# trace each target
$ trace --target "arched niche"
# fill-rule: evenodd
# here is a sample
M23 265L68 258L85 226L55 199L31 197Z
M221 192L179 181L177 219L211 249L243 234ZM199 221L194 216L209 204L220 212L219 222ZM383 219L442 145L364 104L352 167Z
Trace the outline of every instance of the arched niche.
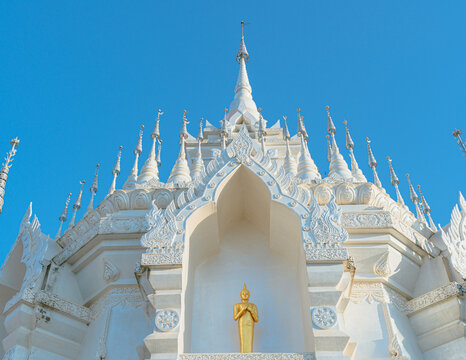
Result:
M180 331L179 353L239 352L239 340L237 324L233 319L233 305L240 301L239 293L245 282L252 293L250 301L255 303L259 310L259 323L255 326L254 352L302 352L313 351L314 347L307 290L307 273L301 235L301 225L297 214L285 205L272 201L269 190L260 177L244 166L240 166L218 185L216 201L198 210L188 218L183 265L182 311Z

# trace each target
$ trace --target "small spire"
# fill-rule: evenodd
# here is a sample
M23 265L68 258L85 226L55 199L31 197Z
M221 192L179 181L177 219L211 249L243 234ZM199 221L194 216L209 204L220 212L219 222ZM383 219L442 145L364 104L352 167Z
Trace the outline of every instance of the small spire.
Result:
M138 175L138 163L139 157L142 153L142 137L143 133L144 125L141 125L139 133L139 136L137 144L134 150L135 158L135 160L131 171L123 187L123 189L131 189L135 188L135 185L137 181Z
M235 95L230 107L228 119L230 119L237 113L241 115L233 117L235 122L230 125L234 126L246 122L250 127L251 123L250 118L258 119L259 115L257 111L257 107L252 97L252 90L247 73L246 64L249 59L249 55L246 49L244 38L244 33L243 28L245 24L242 21L242 33L240 45L236 58L236 59L240 65L239 71L235 88ZM243 116L248 114L251 116Z
M187 111L183 109L183 119L182 128L180 132L180 150L179 155L172 170L168 180L169 183L173 183L180 186L183 186L192 181L190 174L190 171L188 165L186 157L185 144L186 139L188 136L186 125L188 122L186 116Z
M226 147L226 138L228 137L228 133L227 114L228 110L226 107L224 110L224 116L222 120L220 121L221 123L221 129L220 134L222 149L225 149Z
M61 232L63 224L67 219L68 206L70 201L71 195L73 194L69 193L66 200L64 209L59 217L60 225L57 233L55 237L55 239L57 239L61 237Z
M355 146L350 134L347 124L347 123L346 119L344 122L346 131L346 147L350 154L351 164L351 171L354 178L359 182L367 182L367 180L363 174L361 169L360 169L356 160L354 154L353 150Z
M297 177L302 180L309 181L322 178L321 177L318 170L310 154L307 144L308 137L304 126L303 119L300 113L301 110L298 107L298 136L300 137L301 147L299 159L298 158Z
M146 183L150 181L158 181L159 177L158 164L156 160L156 144L160 136L159 128L160 116L164 113L159 109L157 113L157 117L155 126L153 131L151 135L152 140L152 144L150 153L141 171L137 181L140 184Z
M81 205L81 200L83 191L83 187L85 183L85 180L82 180L80 183L81 186L80 191L76 200L74 204L73 205L73 213L72 218L69 224L68 228L72 228L74 226L77 212L80 209Z
M347 164L343 157L340 153L335 139L336 129L330 114L330 107L326 105L326 109L328 117L328 134L331 140L331 147L329 146L329 155L330 160L329 171L329 178L338 178L343 180L352 179L352 174L349 169Z
M159 168L161 165L161 153L162 145L162 141L160 138L158 141L159 146L158 144L158 149L156 157L156 160Z
M198 142L202 142L204 140L203 129L203 120L204 120L201 116L200 120L199 129L197 138Z
M266 131L264 127L262 113L261 114L262 108L258 108L259 116L258 133L258 137L259 141L261 144L261 149L264 156L266 153L265 143L265 139Z
M421 199L422 207L424 214L426 214L429 220L430 227L434 232L438 231L438 230L431 216L431 209L428 204L421 190L421 188L419 184L417 187L419 191Z
M303 117L301 115L301 109L299 108L297 108L298 126L298 130L297 135L299 136L303 135L305 141L308 141L309 138L303 121Z
M290 176L295 177L297 173L297 164L295 159L291 153L290 147L289 145L289 141L291 138L288 128L287 123L287 117L283 115L284 123L284 137L286 148L286 153L284 161L284 169L286 173L292 175Z
M330 163L331 159L332 151L330 142L329 135L326 136L328 147L328 151L327 158Z
M379 178L376 170L377 164L376 160L373 154L371 149L370 142L371 142L367 136L366 138L368 153L368 163L369 167L373 170L374 180L374 184L381 189L383 189Z
M100 165L101 164L96 164L96 169L95 174L91 188L90 186L91 197L86 213L93 210L93 201L96 194L98 190L98 173Z
M4 200L5 188L10 167L12 166L11 163L12 162L17 150L16 148L18 145L20 141L16 138L10 141L10 145L12 146L11 150L8 152L4 162L0 171L0 213L2 212L2 208L4 203Z
M397 177L392 165L392 160L391 158L387 156L387 161L388 159L390 173L391 183L395 188L397 198L397 202L402 205L403 205L404 207L405 203L399 190L399 181L398 177Z
M191 175L192 179L201 178L202 174L205 169L204 162L202 157L202 153L201 144L204 138L203 133L203 119L201 116L200 121L199 130L197 139L198 143L198 151L196 156L193 160L191 171Z
M246 48L244 40L244 21L241 21L241 40L239 49L237 53L236 58L237 62L240 63L242 58L246 62L248 62L249 58L249 55Z
M425 218L420 208L419 203L419 199L412 185L409 174L405 174L408 181L410 193L410 200L414 203L416 210L416 212L417 220L427 225L426 219Z
M117 177L120 173L120 168L121 154L123 146L119 146L119 150L118 154L117 159L114 166L112 170L113 178L108 194L109 195L113 194L116 188L116 181Z

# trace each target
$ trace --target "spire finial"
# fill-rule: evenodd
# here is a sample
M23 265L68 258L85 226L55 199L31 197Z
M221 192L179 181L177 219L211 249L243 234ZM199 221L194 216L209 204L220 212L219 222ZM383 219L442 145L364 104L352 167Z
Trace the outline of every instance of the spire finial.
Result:
M408 181L410 193L410 200L414 203L416 210L417 220L422 223L427 224L426 220L420 208L419 199L412 184L410 178L410 176L407 172L406 177Z
M368 155L368 163L369 167L373 170L374 180L374 184L381 189L383 189L379 178L376 170L377 164L376 160L372 152L370 144L371 142L367 136L365 139L367 143Z
M157 113L156 123L153 131L151 135L152 141L151 149L148 157L143 166L139 175L137 179L138 184L144 184L150 181L158 181L159 179L158 165L156 159L156 143L160 136L159 126L160 116L164 113L159 109Z
M204 138L203 131L203 119L204 121L203 117L201 117L199 123L199 129L197 138L198 142L202 142Z
M0 171L0 213L2 212L2 208L4 203L4 199L5 189L7 179L10 167L17 150L16 147L18 146L19 142L18 138L15 138L10 141L10 145L12 146L11 150L8 152L4 162Z
M305 141L308 141L308 135L304 125L303 118L303 116L301 116L301 108L297 108L298 126L298 128L297 135L303 137Z
M228 135L227 116L228 109L226 107L224 110L224 116L222 120L220 121L221 123L221 129L220 134L222 149L225 149L226 147L226 139Z
M205 169L204 163L202 157L202 152L201 145L204 138L203 133L203 120L204 120L201 116L200 121L199 130L197 139L198 143L198 150L197 154L194 158L192 163L191 172L190 174L192 179L201 178L203 173Z
M144 125L141 125L137 144L134 150L135 158L135 160L129 176L128 177L124 185L123 184L123 189L130 189L135 188L135 185L137 181L138 173L138 163L139 157L142 153L142 140Z
M80 191L76 200L74 204L73 205L73 213L72 218L69 224L68 228L72 228L74 226L77 212L80 209L81 205L81 200L83 191L83 187L85 183L85 180L80 181L80 183L81 186Z
M328 146L328 153L327 158L329 162L331 162L331 158L332 150L330 140L329 138L331 137L328 135L326 135L327 142Z
M428 204L421 190L421 188L419 184L417 187L419 191L421 199L422 207L424 214L426 214L429 220L430 228L434 231L436 232L438 230L431 216L431 209Z
M325 108L327 112L328 118L328 133L329 135L336 134L336 129L334 125L333 121L330 114L330 106L327 105Z
M161 165L161 155L162 141L160 138L158 141L159 146L158 144L158 149L156 157L156 160L159 168Z
M357 162L355 158L353 150L355 146L353 141L350 135L349 129L347 125L347 121L345 119L344 123L346 131L346 147L350 154L351 164L351 172L354 178L359 182L365 182L367 181L360 168L359 167Z
M330 163L329 166L329 177L334 179L338 178L344 180L353 178L352 174L349 169L347 164L342 155L340 154L338 146L335 139L336 129L330 114L330 106L327 105L325 108L327 112L328 122L328 134L327 138L328 144L328 158Z
M241 21L241 39L240 46L238 52L236 56L236 60L240 63L242 58L246 62L248 62L249 58L249 55L246 48L244 40L244 28L245 24L244 21Z
M100 164L96 164L96 169L94 178L90 188L91 196L91 198L88 206L86 212L87 213L92 210L93 210L93 201L96 194L98 190L98 173L100 166Z
M395 188L397 198L397 202L402 205L404 206L405 204L401 194L398 187L399 183L399 181L398 177L397 177L392 165L392 160L388 155L387 157L387 161L388 159L390 173L391 183Z
M61 231L63 224L67 219L68 206L69 204L72 193L69 193L66 200L64 209L59 217L60 225L57 233L55 237L55 239L56 239L60 238L61 234Z
M258 108L259 115L258 134L258 138L261 144L261 148L262 152L265 156L266 153L265 144L265 137L266 133L263 122L262 112L262 108Z
M297 165L296 160L293 156L290 149L289 142L291 138L288 128L287 123L287 116L283 116L284 122L284 137L286 149L286 153L284 161L284 169L286 173L292 175L290 176L295 177L297 173Z
M160 136L159 121L160 123L160 116L164 114L163 113L160 108L159 110L158 108L157 112L157 116L156 121L153 132L152 131L151 138L157 140L158 140Z
M173 183L180 186L183 186L190 182L191 182L190 169L189 169L186 157L185 144L186 139L188 136L186 125L188 122L186 116L187 111L183 110L182 128L180 132L180 151L177 159L169 177L168 182Z
M123 146L120 145L118 154L117 159L114 166L112 170L113 178L108 194L109 195L110 195L115 191L116 187L116 181L117 177L120 173L120 170L121 154Z

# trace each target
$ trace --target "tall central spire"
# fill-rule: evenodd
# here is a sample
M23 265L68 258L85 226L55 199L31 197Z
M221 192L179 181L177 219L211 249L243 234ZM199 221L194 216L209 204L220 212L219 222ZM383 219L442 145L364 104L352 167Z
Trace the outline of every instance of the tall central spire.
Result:
M235 96L230 106L230 110L227 116L231 126L238 125L245 123L248 125L252 125L256 124L260 117L255 103L252 97L252 89L249 80L246 68L246 64L249 60L249 54L246 48L244 37L244 21L241 22L242 28L242 35L239 49L236 56L236 59L240 66L239 72L235 89Z

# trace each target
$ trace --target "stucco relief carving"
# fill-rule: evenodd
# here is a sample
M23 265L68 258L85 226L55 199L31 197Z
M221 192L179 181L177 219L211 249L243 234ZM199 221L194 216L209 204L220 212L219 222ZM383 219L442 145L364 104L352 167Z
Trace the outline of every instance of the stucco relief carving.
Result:
M113 282L119 279L120 273L119 269L108 259L104 257L103 262L103 278L105 282Z
M158 330L165 332L172 330L178 325L179 321L179 317L178 313L174 310L168 309L162 309L164 310L160 310L156 313L155 320L155 324Z
M392 270L390 265L389 256L389 252L387 251L382 254L374 264L373 269L374 274L383 277L388 277L392 274Z
M133 308L138 308L144 303L139 290L137 287L118 287L110 290L96 300L90 307L92 318L94 320L99 317L102 313L107 311L111 307L119 305L124 306L129 306Z
M248 353L250 354L242 353L223 353L219 354L213 353L200 354L193 353L189 354L181 354L178 356L179 360L314 360L315 358L313 353Z
M461 276L464 279L466 279L466 201L460 191L459 196L459 207L457 203L452 210L450 223L444 233L441 229L440 232L443 232L441 239L442 238L450 254L450 260L453 267Z
M405 313L412 313L421 310L451 297L464 295L462 288L464 284L460 284L453 282L410 300L409 301L404 297L394 290L386 286L380 282L369 282L359 281L354 283L351 292L350 300L355 303L359 303L366 300L370 303L374 302L389 303L394 304L399 311Z
M312 313L312 321L314 325L322 329L328 329L332 327L336 324L337 320L337 315L333 309L329 307L323 306L313 308Z
M17 241L21 241L23 250L22 251L21 262L25 264L26 269L21 288L16 295L11 298L6 305L5 310L13 304L17 302L27 292L35 292L39 285L39 281L43 267L42 262L43 261L47 250L49 238L41 232L40 224L36 215L30 223L30 219L32 214L32 202L28 208L21 222Z
M103 219L100 225L98 233L102 234L123 233L131 233L144 232L148 229L148 224L146 218L142 217L123 218L113 217Z

